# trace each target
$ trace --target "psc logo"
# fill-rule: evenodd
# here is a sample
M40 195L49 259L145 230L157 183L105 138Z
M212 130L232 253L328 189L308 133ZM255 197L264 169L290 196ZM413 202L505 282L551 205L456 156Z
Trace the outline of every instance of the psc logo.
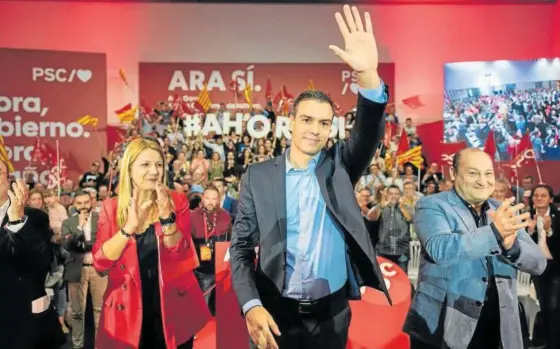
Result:
M73 82L75 78L84 83L86 83L92 79L93 75L91 70L87 69L74 69L68 70L64 68L52 68L32 67L32 80L35 81L69 83Z
M358 93L359 88L357 82L357 73L346 70L343 70L341 76L341 81L343 85L341 93L342 95L346 95L349 91L353 93L355 95L359 94Z

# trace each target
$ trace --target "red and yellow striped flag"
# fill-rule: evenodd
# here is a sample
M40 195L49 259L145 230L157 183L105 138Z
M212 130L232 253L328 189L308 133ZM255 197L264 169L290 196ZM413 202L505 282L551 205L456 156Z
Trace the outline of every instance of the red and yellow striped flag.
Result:
M420 168L424 161L422 157L422 146L417 146L397 156L397 164L402 165L408 162L409 162L415 166L415 167Z
M91 125L95 128L96 126L97 128L98 120L99 122L98 118L92 116L88 114L88 115L82 117L77 120L77 124L78 123L84 126Z
M313 80L310 79L308 82L307 90L316 90L314 85Z
M253 107L252 100L252 89L251 84L246 84L246 86L244 90L244 95L246 100L249 105L250 109L251 108Z
M207 88L207 87L206 83L198 96L196 103L196 105L198 109L204 112L206 112L210 109L212 102L209 95Z
M14 166L13 165L9 159L4 143L4 140L2 136L0 136L0 158L6 164L8 168L8 172L14 172L15 170Z
M384 159L385 163L385 168L387 171L391 170L394 166L394 159L391 155L387 149L387 151Z
M118 117L120 122L124 124L131 123L136 119L136 113L138 108L139 107L135 106L125 111L116 115Z

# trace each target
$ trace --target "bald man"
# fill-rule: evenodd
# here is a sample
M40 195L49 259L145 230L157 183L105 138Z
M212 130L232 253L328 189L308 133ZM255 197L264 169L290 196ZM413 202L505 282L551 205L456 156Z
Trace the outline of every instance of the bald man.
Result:
M512 206L514 198L505 199L502 203L490 198L495 188L495 176L492 161L486 153L472 147L456 154L449 174L454 183L452 190L424 197L417 203L415 217L415 228L424 251L421 262L417 291L403 329L410 335L412 349L433 349L437 348L462 349L496 349L500 348L523 349L523 345L518 308L516 275L518 270L535 275L541 274L546 266L546 259L543 253L526 232L528 213L520 214L524 204Z

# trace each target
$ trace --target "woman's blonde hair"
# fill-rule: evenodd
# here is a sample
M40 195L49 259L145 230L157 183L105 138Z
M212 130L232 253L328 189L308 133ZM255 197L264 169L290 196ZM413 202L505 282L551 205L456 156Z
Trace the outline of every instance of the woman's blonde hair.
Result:
M117 223L121 228L126 223L127 217L127 211L132 199L133 187L131 175L131 167L141 153L147 150L153 150L159 153L164 164L163 169L163 184L167 187L167 166L165 156L162 148L157 141L147 138L137 138L129 142L120 161L118 191ZM155 204L155 196L154 198L154 206Z
M45 189L42 193L43 198L51 197L52 196L56 196L57 194L57 192L53 189Z

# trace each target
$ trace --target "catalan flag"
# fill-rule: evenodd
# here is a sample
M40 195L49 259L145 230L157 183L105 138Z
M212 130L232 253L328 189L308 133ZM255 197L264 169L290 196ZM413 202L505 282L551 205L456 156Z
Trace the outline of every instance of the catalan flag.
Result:
M15 170L14 166L13 165L9 159L4 143L4 140L2 136L0 136L0 157L2 160L7 166L8 172L14 172Z
M394 164L394 159L391 155L389 151L387 151L385 155L384 162L385 160L385 168L388 172L389 171L394 167L395 163Z
M212 102L209 95L206 84L205 86L204 84L203 88L198 96L196 103L195 101L195 106L202 112L206 112L210 109Z
M77 123L81 124L82 126L91 125L96 128L99 120L97 119L99 118L93 117L91 115L87 115L77 120Z
M114 112L118 115L124 113L132 109L133 107L131 103L129 103Z
M251 109L253 105L252 102L252 89L251 84L247 84L244 90L244 95L246 100L249 105L249 106Z
M124 124L127 123L131 123L136 117L136 113L138 109L138 107L137 106L133 107L130 103L128 104L122 108L116 111L117 117L118 117L120 122Z
M414 165L415 167L420 168L424 161L422 155L422 145L411 148L410 150L409 150L397 156L397 164L402 165L409 162L410 163Z
M308 82L308 84L307 89L310 90L316 90L314 85L313 80L310 79Z
M119 71L119 75L122 81L124 82L125 86L129 87L129 86L124 69L120 68Z

